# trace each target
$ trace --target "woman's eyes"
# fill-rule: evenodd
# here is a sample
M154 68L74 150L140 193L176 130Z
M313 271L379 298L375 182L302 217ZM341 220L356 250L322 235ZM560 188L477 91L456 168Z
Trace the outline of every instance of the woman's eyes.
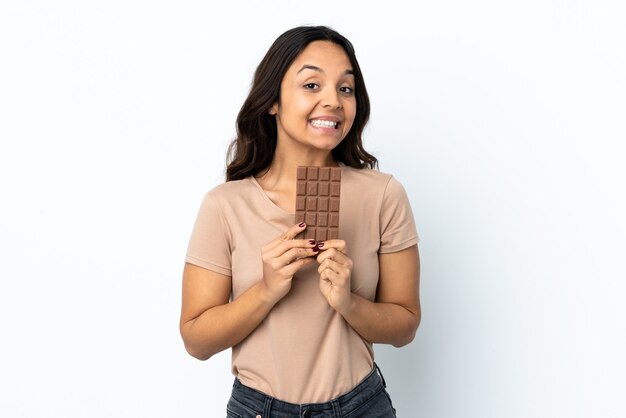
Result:
M352 94L354 93L354 89L352 87L344 86L339 88L340 91L347 94ZM304 85L305 90L306 89L311 90L319 87L320 86L316 83L308 83Z
M354 93L354 89L346 86L347 87L342 87L339 89L345 93L351 94Z

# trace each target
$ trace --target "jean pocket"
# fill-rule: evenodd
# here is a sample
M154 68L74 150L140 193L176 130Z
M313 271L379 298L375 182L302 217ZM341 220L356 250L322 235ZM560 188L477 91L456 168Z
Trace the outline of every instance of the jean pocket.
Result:
M232 397L228 400L227 409L227 418L256 418L260 413L251 408L238 400Z
M389 402L389 404L393 412L394 417L396 417L396 410L393 406L393 404L390 396L388 392L384 389L383 391L386 397Z
M392 405L391 404L389 396L382 387L376 393L368 398L363 399L361 403L356 408L345 413L342 412L342 416L346 418L394 418L396 415Z
M229 418L243 418L242 415L239 414L233 411L227 407L226 413L226 417Z

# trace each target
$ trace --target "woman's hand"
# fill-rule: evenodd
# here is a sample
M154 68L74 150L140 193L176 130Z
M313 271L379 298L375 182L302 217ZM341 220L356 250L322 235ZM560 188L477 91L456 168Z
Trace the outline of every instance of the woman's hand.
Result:
M316 257L319 264L318 271L320 275L319 284L320 290L327 300L331 307L341 314L347 311L350 307L352 295L351 288L351 274L353 263L351 259L345 254L346 248L346 243L342 240L330 240L322 243L318 243L318 247L322 252Z
M315 260L312 256L319 253L315 240L295 240L294 237L306 228L306 224L302 223L292 227L282 235L263 247L262 249L263 271L263 281L271 302L276 303L288 293L291 287L292 279L295 273L306 265L312 264Z

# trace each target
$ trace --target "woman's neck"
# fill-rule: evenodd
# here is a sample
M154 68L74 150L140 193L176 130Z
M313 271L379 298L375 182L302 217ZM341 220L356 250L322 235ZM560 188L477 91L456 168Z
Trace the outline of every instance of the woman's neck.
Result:
M300 150L296 153L291 151L287 152L277 147L271 165L266 172L257 177L266 190L274 190L295 191L296 175L298 166L324 166L337 167L338 163L334 160L330 151L316 149Z
M279 185L293 185L294 190L295 188L297 166L337 167L339 165L334 159L330 151L315 149L298 150L298 152L289 151L281 149L281 147L277 147L270 167L263 173L257 177L270 185L274 185L281 189L285 189ZM273 190L277 187L269 187Z

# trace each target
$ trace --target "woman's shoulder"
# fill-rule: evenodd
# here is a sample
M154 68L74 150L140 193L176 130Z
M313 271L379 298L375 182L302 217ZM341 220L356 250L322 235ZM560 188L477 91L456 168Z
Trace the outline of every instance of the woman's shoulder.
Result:
M406 191L404 187L393 174L373 169L365 168L361 169L347 166L342 166L342 189L348 189L358 197L361 202L370 199L378 202L383 201L402 199L407 199Z
M238 195L244 195L254 188L250 178L246 178L239 180L233 180L218 184L206 192L206 195L216 199L227 198L231 198Z
M393 175L389 173L380 171L375 169L365 168L357 168L343 165L342 168L342 181L353 182L356 184L361 184L368 187L381 187L385 188L389 182L393 179Z
M253 205L256 204L255 197L257 194L254 190L254 185L249 178L238 180L233 180L218 184L206 191L204 195L203 200L207 205L222 208L219 210L223 211L227 208L234 208Z

